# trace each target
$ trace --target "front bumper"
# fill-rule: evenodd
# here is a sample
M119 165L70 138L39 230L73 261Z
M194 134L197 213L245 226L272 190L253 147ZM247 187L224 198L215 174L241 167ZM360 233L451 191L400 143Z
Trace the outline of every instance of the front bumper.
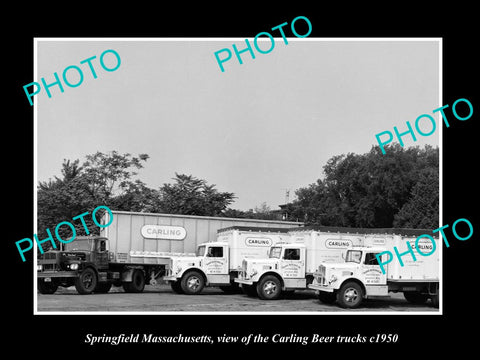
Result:
M250 280L248 280L236 278L236 279L233 280L237 283L248 285L253 285L254 283L254 281Z
M37 278L67 278L74 277L72 278L78 277L78 272L74 271L56 271L54 272L37 272Z
M309 283L308 288L319 291L328 292L334 292L334 289L332 287L316 284L310 284Z

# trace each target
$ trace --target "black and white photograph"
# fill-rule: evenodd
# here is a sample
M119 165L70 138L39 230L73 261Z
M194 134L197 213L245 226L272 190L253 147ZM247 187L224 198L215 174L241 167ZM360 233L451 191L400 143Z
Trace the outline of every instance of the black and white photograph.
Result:
M300 353L347 354L349 350L427 354L435 342L441 352L449 343L471 344L475 333L452 332L459 320L474 316L474 264L478 223L472 204L475 198L475 128L478 104L471 16L467 10L459 12L455 23L429 23L421 9L370 12L367 7L331 12L315 5L280 11L210 12L206 9L170 13L164 8L157 19L150 8L122 10L117 17L95 15L97 25L76 27L78 20L61 27L49 22L32 25L33 11L29 9L24 29L7 41L18 53L9 73L7 106L19 110L15 120L7 120L17 146L4 149L9 173L14 175L7 192L12 196L8 210L7 250L15 275L7 288L12 294L9 307L18 316L8 340L12 345L29 336L43 359L46 349L100 356L107 353L172 351L181 357L204 352L216 358L235 348L256 355L268 351L280 354L288 348Z

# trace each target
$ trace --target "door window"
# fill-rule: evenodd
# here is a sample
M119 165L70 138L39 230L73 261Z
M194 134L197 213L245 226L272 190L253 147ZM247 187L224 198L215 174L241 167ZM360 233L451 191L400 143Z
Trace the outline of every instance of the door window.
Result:
M285 249L284 257L282 257L286 260L300 260L300 249Z
M209 247L207 255L207 257L223 257L223 247Z

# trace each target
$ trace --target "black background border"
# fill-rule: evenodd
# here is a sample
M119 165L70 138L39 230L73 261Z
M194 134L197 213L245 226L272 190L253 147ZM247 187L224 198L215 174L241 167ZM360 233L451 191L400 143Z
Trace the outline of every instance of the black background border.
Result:
M195 8L185 5L182 10L168 8L158 4L133 8L111 4L102 9L96 4L73 6L69 9L62 5L36 5L20 10L9 10L14 22L1 25L7 44L3 59L7 85L3 90L8 100L3 102L8 114L4 122L4 166L5 206L7 217L4 250L8 263L3 275L3 298L7 300L3 319L8 319L6 346L17 349L23 344L33 346L40 358L61 350L97 354L105 349L111 354L133 348L139 351L173 350L182 354L192 351L197 354L206 350L213 357L231 356L230 349L282 352L291 347L297 352L313 351L321 354L365 346L377 352L370 354L380 356L384 350L414 355L432 354L457 344L473 348L475 335L469 326L474 325L476 278L474 268L478 238L478 216L471 206L474 202L476 124L480 110L478 102L478 58L475 53L476 47L474 7L456 2L455 5L421 8L407 4L380 7L342 4L335 8L322 5L290 6L284 8L280 5L265 11L247 3L221 4L211 9L201 6ZM443 315L257 315L33 315L32 255L22 264L15 246L15 241L33 235L33 108L28 105L22 86L33 81L33 37L249 37L301 15L311 20L313 29L311 37L443 37L443 104L451 104L459 98L467 98L473 105L474 113L472 118L464 122L453 120L450 128L443 128L443 224L452 224L457 218L468 218L474 225L474 236L466 242L454 241L449 249L444 248L443 271ZM374 335L378 333L399 334L399 341L394 344L313 344L306 346L294 344L245 345L240 344L190 345L129 344L114 346L104 345L90 346L83 343L87 333L113 335L123 333L153 333L157 335L224 335L240 336L256 333L270 336L276 333L304 335Z

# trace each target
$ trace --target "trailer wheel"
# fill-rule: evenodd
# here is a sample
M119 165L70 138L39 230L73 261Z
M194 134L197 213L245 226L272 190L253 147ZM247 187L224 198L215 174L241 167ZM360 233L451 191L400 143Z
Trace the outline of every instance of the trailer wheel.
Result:
M336 293L332 292L319 291L318 293L318 297L321 302L327 304L333 304L336 300Z
M132 276L132 281L130 282L125 282L123 285L124 291L130 293L138 293L143 292L145 285L145 279L143 271L137 269L133 271Z
M84 295L90 294L94 291L97 286L97 275L95 271L91 268L86 268L75 280L75 287L78 293Z
M259 297L264 300L273 300L278 299L281 294L282 290L282 286L280 280L276 276L272 275L267 275L261 279L257 284L257 292Z
M350 281L343 284L337 294L337 300L340 306L344 308L352 308L350 309L356 308L360 305L363 299L363 291L360 285L355 282Z
M112 286L112 283L108 283L110 282L106 283L98 283L96 288L94 292L97 293L108 293L110 290Z
M178 294L184 294L184 293L181 287L181 282L179 281L174 281L170 282L171 287L174 292Z
M250 285L242 284L241 288L242 288L243 293L250 297L257 297L258 295L255 285Z
M403 293L406 300L411 303L414 304L419 304L417 305L425 304L428 299L428 295L415 291L411 291L409 292L405 292Z
M52 282L45 282L44 279L38 279L38 285L37 283L38 291L42 294L54 294L58 288L58 287L59 286Z
M190 271L183 276L181 280L181 288L185 294L190 295L195 295L200 293L203 289L205 285L205 281L203 277L199 272L195 271Z

